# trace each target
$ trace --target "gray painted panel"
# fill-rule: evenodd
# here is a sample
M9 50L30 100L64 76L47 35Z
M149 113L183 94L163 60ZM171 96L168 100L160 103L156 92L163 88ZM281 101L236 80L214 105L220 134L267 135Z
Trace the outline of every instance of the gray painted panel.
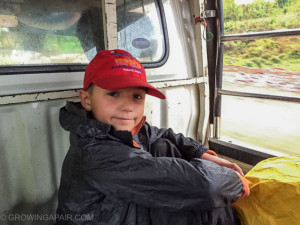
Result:
M68 140L68 133L61 129L58 122L58 116L59 108L65 104L65 100L33 103L27 104L18 104L0 107L0 152L1 156L0 161L0 173L1 177L0 188L0 194L2 197L0 207L0 212L11 218L4 221L0 221L9 224L10 220L18 220L17 216L23 214L49 214L54 213L56 198L56 193L60 178L60 169L69 145ZM14 221L18 224L32 224L32 221ZM52 221L44 221L50 224Z

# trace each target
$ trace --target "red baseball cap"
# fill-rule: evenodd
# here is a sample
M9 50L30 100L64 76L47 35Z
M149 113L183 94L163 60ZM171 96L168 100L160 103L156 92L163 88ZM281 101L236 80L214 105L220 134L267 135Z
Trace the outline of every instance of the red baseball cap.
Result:
M88 65L85 71L84 84L83 90L86 90L92 84L104 89L112 90L119 89L134 87L143 87L147 89L147 94L157 97L161 99L165 99L165 95L161 92L152 86L147 82L145 70L141 63L136 59L129 53L123 50L115 49L117 50L105 50L99 51L93 59Z

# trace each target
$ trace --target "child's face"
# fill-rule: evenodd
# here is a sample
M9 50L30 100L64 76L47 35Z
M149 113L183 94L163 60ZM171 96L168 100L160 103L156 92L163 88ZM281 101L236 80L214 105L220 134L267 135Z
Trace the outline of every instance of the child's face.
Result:
M129 88L113 90L106 90L94 85L93 89L91 94L82 90L81 92L85 92L86 96L84 99L83 95L85 94L80 93L81 102L84 108L89 111L92 111L94 116L98 121L110 124L117 130L125 130L129 131L135 127L141 120L144 114L144 108L146 91L142 88Z

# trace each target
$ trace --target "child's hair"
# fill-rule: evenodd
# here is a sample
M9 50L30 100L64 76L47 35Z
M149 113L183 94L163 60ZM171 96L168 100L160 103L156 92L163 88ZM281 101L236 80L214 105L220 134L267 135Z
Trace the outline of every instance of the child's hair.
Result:
M88 85L90 86L84 91L86 91L90 94L92 94L93 88L93 84Z
M85 71L84 84L83 90L87 91L90 88L92 84L104 89L112 90L119 89L135 87L141 87L146 88L147 94L163 99L165 99L165 95L147 82L145 70L141 63L137 60L129 53L123 50L115 49L117 50L105 50L99 51L92 61L90 62Z

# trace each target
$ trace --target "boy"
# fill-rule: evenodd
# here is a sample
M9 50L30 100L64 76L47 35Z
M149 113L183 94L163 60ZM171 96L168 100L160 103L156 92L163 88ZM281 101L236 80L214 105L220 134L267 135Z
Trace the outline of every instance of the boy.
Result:
M80 103L69 102L60 110L60 123L65 130L70 131L70 148L64 161L58 199L59 203L57 211L58 219L56 224L147 225L160 225L227 224L233 225L237 222L230 204L242 196L249 193L247 183L243 183L242 172L237 165L210 154L206 147L194 140L185 137L181 134L174 134L171 129L159 129L146 123L143 114L146 93L164 100L164 94L146 82L145 70L142 65L126 51L120 50L107 50L99 52L86 68L83 89L79 91Z

